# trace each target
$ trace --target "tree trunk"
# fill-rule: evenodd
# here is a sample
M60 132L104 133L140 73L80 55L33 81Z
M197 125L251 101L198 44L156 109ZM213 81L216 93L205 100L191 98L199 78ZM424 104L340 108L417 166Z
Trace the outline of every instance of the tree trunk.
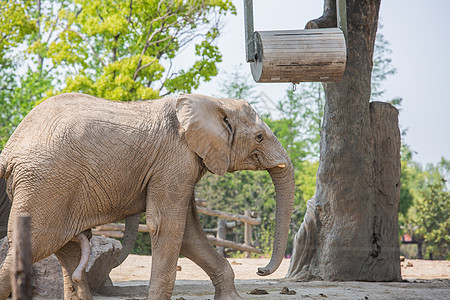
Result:
M7 194L6 191L6 181L4 178L0 178L0 239L1 239L7 235L7 229L9 216L11 208L11 204Z
M387 103L370 103L372 60L380 4L380 0L347 0L348 52L346 70L342 82L324 83L326 102L321 137L319 169L317 175L316 194L308 203L305 219L295 238L291 263L287 277L299 279L348 280L386 281L401 280L398 241L398 206L400 191L400 135L398 127L398 111ZM324 16L308 23L307 28L321 28L333 23L330 18L336 17L334 1L325 0Z

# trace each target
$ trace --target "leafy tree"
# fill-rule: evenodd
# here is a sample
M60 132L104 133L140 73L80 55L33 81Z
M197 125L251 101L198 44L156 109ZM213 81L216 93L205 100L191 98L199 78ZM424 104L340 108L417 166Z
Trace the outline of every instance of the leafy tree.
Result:
M27 45L28 40L33 39L39 31L39 25L35 21L36 9L30 1L7 1L0 1L0 46L0 149L4 147L9 137L22 119L29 111L32 107L35 101L40 98L42 94L49 86L49 81L44 79L36 70L28 69L25 74L20 74L19 68L24 67L23 61L26 59L24 53L19 51L17 47L23 47Z
M449 259L450 233L450 191L447 189L446 184L447 180L442 177L438 180L435 179L430 181L422 192L423 200L418 202L416 206L416 215L414 219L414 223L417 227L415 234L418 239L423 239L426 245L426 250L431 258L433 257L439 259Z
M83 0L46 1L58 7L56 15L53 10L45 17L48 31L56 30L60 33L54 40L44 43L40 42L35 45L35 51L44 53L52 60L53 64L60 66L67 76L64 87L54 92L84 92L89 94L114 100L152 99L177 91L190 92L193 88L197 88L202 80L208 81L217 74L216 63L221 62L221 55L214 42L219 35L220 17L228 12L236 13L231 1L167 0L126 1L104 0L89 1ZM172 70L174 58L189 44L201 40L195 46L195 54L198 59L187 69Z
M216 63L221 61L221 55L214 43L219 35L221 16L236 11L230 0L206 1L192 0L186 1L176 0L114 1L56 0L18 1L2 0L0 4L0 115L1 147L3 147L13 130L39 99L63 92L82 92L115 100L151 99L176 91L189 91L199 86L200 82L210 80L217 72ZM197 59L184 69L173 67L175 57L188 45L196 42L195 51Z

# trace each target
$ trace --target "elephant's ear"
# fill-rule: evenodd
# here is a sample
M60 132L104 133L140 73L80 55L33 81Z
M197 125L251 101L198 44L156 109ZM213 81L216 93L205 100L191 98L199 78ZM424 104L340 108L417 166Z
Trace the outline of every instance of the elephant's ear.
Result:
M205 165L212 172L221 176L225 174L230 164L230 155L231 127L227 121L227 117L219 99L202 95L194 95L180 94L177 101L176 114L181 126L185 131L185 137L189 148L202 158Z

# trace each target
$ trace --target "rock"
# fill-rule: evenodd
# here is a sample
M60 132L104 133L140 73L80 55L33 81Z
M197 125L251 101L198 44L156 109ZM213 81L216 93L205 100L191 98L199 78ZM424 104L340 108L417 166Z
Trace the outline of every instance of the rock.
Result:
M62 299L64 294L63 291L63 277L61 267L55 255L50 256L34 264L33 265L33 269L34 289L33 294L43 297L55 299Z
M112 268L116 263L119 257L122 246L120 242L114 239L96 236L93 236L90 241L91 247L91 256L86 270L89 284L92 291L97 291L106 283L110 281L109 274ZM38 296L55 299L63 297L63 281L61 268L56 256L53 255L33 264L33 278L34 294ZM8 250L7 236L0 241L0 261L3 262Z
M255 289L251 291L250 290L249 294L254 295L261 295L270 294L266 291L268 290L260 289Z
M291 295L295 295L296 293L296 291L294 290L289 290L289 288L287 287L283 287L280 293L281 294Z
M89 262L86 268L88 282L90 287L91 291L99 291L104 284L110 281L109 274L111 270L117 262L123 245L117 240L99 236L93 236L90 241L91 247L91 254Z

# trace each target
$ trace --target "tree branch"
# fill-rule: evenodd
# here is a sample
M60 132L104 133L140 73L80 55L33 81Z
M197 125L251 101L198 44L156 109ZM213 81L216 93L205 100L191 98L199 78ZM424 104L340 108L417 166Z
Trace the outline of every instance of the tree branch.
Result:
M132 10L133 0L130 0L129 9L128 24L132 23L131 22Z
M314 19L310 21L306 24L305 29L331 28L337 26L337 22L336 1L334 0L325 0L324 3L324 11L322 16L316 19Z
M96 52L94 48L90 43L88 39L87 39L80 33L76 31L66 28L67 31L74 33L80 37L89 47L92 51L95 57L99 60L103 67L105 67L106 66L102 59L101 58Z

